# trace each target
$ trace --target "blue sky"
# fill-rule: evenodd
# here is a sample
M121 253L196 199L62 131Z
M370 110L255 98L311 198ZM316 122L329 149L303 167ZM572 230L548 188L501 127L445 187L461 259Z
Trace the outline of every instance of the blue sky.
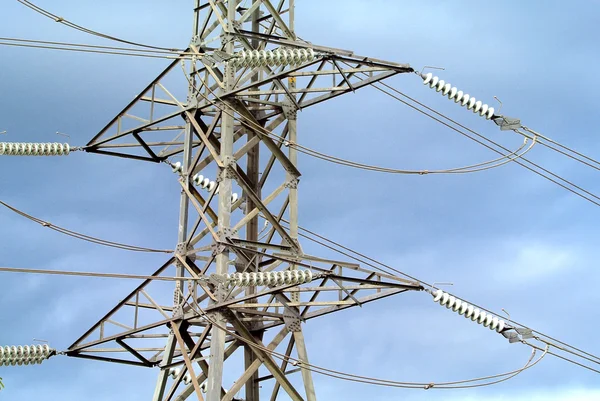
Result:
M496 311L506 308L516 320L597 354L595 311L600 297L593 284L600 278L595 265L599 252L596 244L598 208L514 164L486 172L452 176L395 176L349 169L301 156L300 224L429 282L454 282L451 292ZM353 50L359 54L421 66L443 66L440 77L490 104L496 95L504 102L503 114L519 117L528 126L592 156L598 156L595 65L600 61L597 49L599 1L492 2L426 1L421 2L312 0L297 3L297 35L314 43ZM447 381L499 373L521 367L530 355L526 347L509 344L502 338L435 305L426 293L413 293L312 321L305 327L311 363L353 373L404 381ZM0 199L53 223L103 238L168 249L175 243L179 192L172 174L164 167L95 155L75 153L67 158L0 158ZM70 135L72 145L83 145L166 65L167 61L17 48L0 47L0 131L7 130L6 141L57 141L56 130ZM496 155L368 87L299 113L299 143L337 156L391 167L435 169L459 166L494 159ZM33 338L43 338L59 349L65 348L133 287L135 282L94 279L29 276L1 273L0 344L29 344ZM0 397L9 400L149 399L153 391L157 371L60 357L34 367L0 368L6 386ZM535 367L503 385L452 392L376 388L315 376L319 399L478 400L594 400L600 397L597 374L549 357ZM161 264L164 258L98 247L44 229L5 210L0 210L0 266L147 273ZM87 27L130 39L170 47L184 47L189 42L191 2L39 0L38 4ZM0 36L107 44L41 17L13 0L0 4ZM503 131L424 87L412 73L387 82L489 137L515 149L522 141L515 133ZM595 172L537 146L529 158L598 194L600 189Z

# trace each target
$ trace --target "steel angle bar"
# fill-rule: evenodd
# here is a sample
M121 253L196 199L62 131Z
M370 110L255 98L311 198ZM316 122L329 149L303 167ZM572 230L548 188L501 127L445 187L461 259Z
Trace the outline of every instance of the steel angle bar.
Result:
M80 343L84 340L97 329L99 329L101 324L115 314L119 310L142 289L146 287L152 280L150 279L145 280L135 289L126 297L107 313L96 323L89 329L70 346L69 349L70 350L80 345ZM151 276L158 276L172 264L175 262L175 258L171 256L171 258L155 271Z
M264 143L271 152L277 158L284 168L287 171L297 177L301 176L300 172L280 149L280 147L275 144L271 138L264 134L264 130L260 124L255 118L254 116L241 101L238 100L229 102L231 108L240 113L245 120L250 122L253 127L249 127Z
M261 359L255 359L239 378L235 381L233 385L222 399L222 401L232 401L234 396L238 393L248 380L251 380L255 372L257 372L262 363ZM285 326L274 338L268 345L267 348L271 351L275 350L288 334L289 332Z
M188 119L194 128L195 132L201 139L209 151L215 161L220 168L224 167L218 151L213 147L213 145L195 117L189 110L185 112Z
M252 351L256 354L257 357L281 385L281 386L294 401L303 401L302 397L287 378L284 373L270 355L269 353L260 348L251 346ZM231 315L230 320L233 326L240 336L244 338L248 343L256 345L260 347L265 348L264 344L259 340L254 337L244 324L238 318L235 314Z
M155 364L151 362L133 348L120 339L116 339L116 342L129 352L139 360L145 365L148 367L151 367Z
M173 68L179 64L179 60L175 60L162 72L138 95L119 113L97 134L90 140L86 146L90 146L96 144L98 139L103 136L110 127L115 124L120 117L128 111L149 91L154 87L154 85L167 75ZM184 53L189 51L189 49L185 49Z

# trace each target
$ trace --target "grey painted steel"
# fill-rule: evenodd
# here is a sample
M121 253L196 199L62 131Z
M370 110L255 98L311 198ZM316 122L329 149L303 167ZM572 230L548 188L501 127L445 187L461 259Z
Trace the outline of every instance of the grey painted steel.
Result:
M346 261L332 260L304 254L299 239L299 172L297 148L283 144L299 142L297 111L413 69L409 66L355 55L352 51L310 44L295 37L295 0L253 0L247 6L236 0L194 0L193 37L186 51L197 55L183 76L176 59L84 147L84 151L157 163L180 159L183 165L179 179L181 190L177 254L151 276L158 279L144 281L70 347L66 355L138 366L157 366L161 368L152 401L183 401L190 398L212 401L236 399L236 391L244 391L244 401L275 400L283 393L294 400L317 400L311 371L299 364L303 385L296 388L290 383L287 360L277 364L270 353L255 347L262 346L265 331L280 330L267 348L292 356L294 348L301 362L308 363L309 357L302 322L410 290L422 290L420 285ZM249 287L228 287L218 278L227 273L251 271L267 272L301 268L322 275L311 284ZM322 56L299 65L238 67L224 61L240 50L272 50L278 46L314 50ZM176 269L177 277L208 277L203 283L182 280L176 283L173 306L166 306L153 286L168 269ZM223 389L223 374L229 365L243 360L243 373L230 390ZM192 183L194 174L204 174L219 185L210 192ZM178 99L177 79L187 79L187 99ZM186 371L193 371L195 380L184 386L182 379ZM174 380L169 380L169 368L182 369ZM106 358L108 351L117 353L124 358ZM151 341L167 340L163 350ZM231 195L235 190L242 197L233 203ZM261 232L260 217L270 222ZM243 358L228 358L236 352L243 352ZM266 392L260 388L272 384L274 388ZM199 390L206 379L206 394ZM259 376L259 369L268 374Z

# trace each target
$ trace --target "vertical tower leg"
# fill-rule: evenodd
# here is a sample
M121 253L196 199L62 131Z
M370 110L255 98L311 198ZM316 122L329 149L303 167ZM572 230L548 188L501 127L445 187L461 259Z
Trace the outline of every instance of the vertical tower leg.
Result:
M222 237L229 235L231 211L232 177L229 167L234 163L233 153L234 120L232 111L224 105L225 112L223 113L221 127L221 140L220 157L223 164L220 174L218 212L218 234ZM225 340L225 332L217 327L213 326L211 338L210 356L207 386L207 401L219 401L221 397L221 390L222 386ZM225 35L227 40L226 51L230 54L234 52L233 24L237 2L230 0L227 4L227 31ZM228 249L216 255L216 273L223 275L228 273L229 255ZM233 90L235 83L235 68L231 63L227 63L225 67L224 81L225 91ZM217 324L223 327L227 324L225 317L220 311L212 315ZM226 295L224 287L221 283L217 289L217 299L222 300Z
M298 245L298 229L299 225L298 220L298 178L288 173L289 197L290 236ZM288 105L288 127L290 143L294 144L297 143L297 113L291 101ZM316 396L312 376L312 372L307 369L303 368L301 369L306 395L306 401L316 401ZM302 331L294 331L293 334L299 359L305 363L309 363L304 336ZM289 146L289 158L295 167L298 165L298 156L297 149L293 146ZM289 25L292 32L294 31L294 0L290 0L289 5ZM296 88L296 79L292 77L287 79L290 92ZM297 292L292 295L292 301L298 302L301 294Z
M247 176L254 191L261 198L261 190L259 182L260 154L260 145L258 144L247 152ZM245 389L245 401L259 401L259 395L258 370L256 370L246 382ZM259 226L259 221L257 215L246 224L246 238L250 241L258 242ZM244 351L244 357L245 369L247 370L253 366L257 358L250 346L245 346ZM259 15L259 8L252 14L252 32L260 32ZM253 210L256 205L249 197L246 197L247 213ZM256 258L250 266L249 270L254 271L258 271L258 258ZM250 295L256 293L256 287L248 287L245 294ZM257 49L260 42L255 38L251 42L253 49ZM251 130L248 130L248 142L256 135ZM251 81L256 82L259 78L259 72L252 76ZM255 118L260 122L260 112L255 112ZM249 299L248 303L256 302L256 299ZM253 5L261 1L259 0L253 0Z

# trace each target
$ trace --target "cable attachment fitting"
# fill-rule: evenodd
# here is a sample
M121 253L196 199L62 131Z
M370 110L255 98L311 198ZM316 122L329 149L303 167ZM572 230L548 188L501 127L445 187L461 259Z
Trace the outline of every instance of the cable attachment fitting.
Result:
M495 118L494 121L500 128L502 132L503 131L515 130L521 128L521 122L519 119L510 117L502 116L498 116L498 118Z
M471 111L489 120L499 116L494 116L494 108L477 100L477 99L459 90L455 87L436 76L431 73L420 74L420 76L423 80L423 84L428 85L433 89L457 103Z

